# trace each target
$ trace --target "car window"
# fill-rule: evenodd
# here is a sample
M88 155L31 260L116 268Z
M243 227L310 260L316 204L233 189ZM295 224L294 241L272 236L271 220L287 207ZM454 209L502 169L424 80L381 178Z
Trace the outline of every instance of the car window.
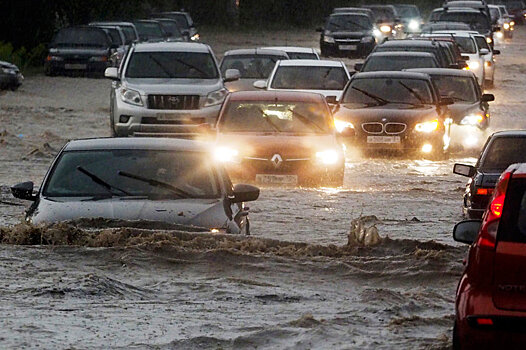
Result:
M281 59L286 59L286 56L246 55L228 55L230 56L225 56L221 64L221 71L224 76L227 69L237 69L241 74L241 78L250 79L267 79L271 74L276 62Z
M354 79L348 86L342 99L342 103L346 103L346 107L355 108L371 107L384 105L388 103L417 104L433 104L433 99L432 92L429 83L424 80L399 78L387 78L383 77L381 78Z
M170 33L167 35L171 38L175 38L182 39L183 37L176 23L177 22L167 21L160 21L161 25L166 33Z
M490 8L490 14L492 21L497 21L500 17L500 12L498 8L492 8L494 7Z
M178 27L183 29L187 29L189 28L189 24L185 15L183 14L172 14L171 13L170 18L173 18L177 23Z
M121 26L121 30L122 29L126 39L126 43L127 45L138 39L134 30L131 26Z
M134 52L130 58L126 73L126 77L131 78L173 78L218 79L218 72L213 57L207 53L181 52Z
M400 71L405 69L418 68L437 68L438 66L436 62L432 57L410 56L394 56L390 55L388 56L371 56L366 62L362 70L363 72L378 71Z
M343 90L348 80L346 73L343 67L330 67L308 66L281 66L277 68L271 83L271 88L276 89L290 89L323 90Z
M468 37L454 36L455 41L459 47L461 52L461 53L465 53L472 54L477 53L477 50L476 45L474 41L471 37Z
M512 177L507 190L503 211L498 230L498 237L499 241L521 242L526 244L526 182L524 178L514 178Z
M330 123L330 118L328 110L325 104L319 103L297 102L252 101L235 101L228 104L221 118L219 126L219 131L240 132L308 133L325 134L331 132Z
M477 31L490 31L491 27L487 17L483 13L467 12L444 12L440 14L439 19L440 21L451 22L461 22L469 24L471 28Z
M288 55L290 59L312 59L317 60L318 58L316 54L312 53L305 53L291 52L287 52Z
M420 17L419 9L415 6L405 6L401 5L397 6L395 5L396 8L398 13L401 18L415 18Z
M474 36L474 38L479 49L486 49L489 51L491 51L489 46L485 38L486 37L478 36Z
M80 47L84 46L89 47L107 47L109 44L108 38L106 34L103 30L99 29L91 28L67 28L59 31L56 35L53 41L53 45L59 47L66 47L71 46L76 47Z
M115 28L103 28L104 31L108 34L110 38L112 43L120 46L122 43L120 35L117 29Z
M395 15L392 9L393 8L383 7L374 7L370 9L372 10L376 20L379 22L393 22L395 17Z
M457 102L463 102L474 103L478 101L477 91L474 80L469 77L460 77L444 75L432 75L433 80L435 84L439 91L439 94L443 97L448 97L453 98Z
M373 29L372 28L372 24L368 16L342 15L336 15L334 16L330 16L326 25L326 30L334 32L335 31L352 31L359 32Z
M496 137L488 146L480 163L480 170L486 172L503 172L510 164L526 162L526 137Z
M164 37L164 34L159 24L158 23L148 22L134 22L135 26L138 32L141 39L162 38Z
M405 46L387 46L379 45L375 50L375 52L388 52L386 51L395 52L421 52L430 53L434 55L437 59L441 59L443 57L440 57L439 53L436 49L431 47L417 46L403 45Z
M220 196L218 184L212 164L205 154L198 152L191 152L136 150L94 150L92 151L75 151L63 153L52 171L43 191L43 195L47 197L72 197L99 196L108 195L108 190L80 170L84 170L98 177L107 183L120 189L112 191L118 195L123 195L124 191L133 196L173 196L173 192L165 187L153 186L145 182L122 175L122 172L154 180L180 189L193 198L216 198Z

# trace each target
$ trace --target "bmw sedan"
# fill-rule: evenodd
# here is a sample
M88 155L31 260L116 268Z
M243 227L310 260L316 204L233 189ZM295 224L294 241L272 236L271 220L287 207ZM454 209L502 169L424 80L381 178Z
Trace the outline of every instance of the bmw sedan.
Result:
M34 202L27 214L27 220L33 224L62 222L86 218L100 218L114 220L160 222L201 228L206 231L249 234L248 212L243 203L258 199L259 188L249 185L237 185L233 187L221 164L215 162L211 156L209 146L200 142L188 140L141 138L102 138L72 141L66 144L54 161L37 194L33 195L33 182L25 182L11 188L14 197Z

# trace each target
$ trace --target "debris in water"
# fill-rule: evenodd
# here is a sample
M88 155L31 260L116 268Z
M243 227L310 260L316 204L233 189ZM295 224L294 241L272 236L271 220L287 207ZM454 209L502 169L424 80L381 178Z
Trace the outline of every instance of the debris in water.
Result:
M348 237L348 245L351 246L361 245L368 246L373 246L381 243L382 239L380 236L376 227L376 223L380 222L377 217L373 215L374 216L361 216L357 219L352 220L351 224L351 228ZM372 226L366 227L366 225L372 223Z

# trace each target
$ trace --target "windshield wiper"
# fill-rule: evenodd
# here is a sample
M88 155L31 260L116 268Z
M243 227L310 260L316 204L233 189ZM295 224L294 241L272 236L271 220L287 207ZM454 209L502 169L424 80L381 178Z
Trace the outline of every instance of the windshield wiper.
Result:
M419 100L421 104L426 104L426 103L425 99L421 96L413 89L402 82L400 81L398 81L398 83L411 93L411 94Z
M316 123L305 116L295 111L291 108L289 108L288 111L290 111L295 116L304 124L308 125L312 125L322 132L323 132L327 131L325 130Z
M349 23L354 25L362 29L370 29L366 27L361 25L358 23L350 20L346 20L346 23Z
M379 105L385 105L391 102L378 96L369 92L353 86L351 88L363 94L368 97L369 97L373 99L379 103Z
M115 186L110 184L102 179L96 175L87 170L81 166L77 166L77 170L89 177L92 181L108 190L108 193L112 195L122 196L122 194L118 194L113 191L113 190L117 190L121 192L126 195L131 195L130 193Z
M122 171L118 171L118 175L121 176L130 178L139 181L146 183L154 187L163 188L168 190L173 193L179 197L184 198L191 198L192 196L191 194L185 191L170 184L153 179L144 177L134 174L129 173Z
M172 78L171 72L160 62L156 59L158 58L153 57L153 55L149 55L149 58L161 68L166 75L167 73L168 78Z
M276 131L278 132L282 132L282 130L270 120L270 116L266 113L264 111L262 108L259 108L259 110L262 114L264 116L264 120Z
M204 80L206 76L207 78L207 74L202 70L197 67L182 60L177 58L174 58L172 59L180 63L181 63L186 66L196 70L197 71L201 74L202 74Z

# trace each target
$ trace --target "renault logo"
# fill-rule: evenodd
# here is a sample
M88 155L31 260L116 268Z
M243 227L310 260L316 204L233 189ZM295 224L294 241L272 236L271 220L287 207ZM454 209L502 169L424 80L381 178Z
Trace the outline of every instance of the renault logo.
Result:
M283 161L282 157L278 154L275 154L271 159L271 161L276 169L277 168L281 165L281 164Z

